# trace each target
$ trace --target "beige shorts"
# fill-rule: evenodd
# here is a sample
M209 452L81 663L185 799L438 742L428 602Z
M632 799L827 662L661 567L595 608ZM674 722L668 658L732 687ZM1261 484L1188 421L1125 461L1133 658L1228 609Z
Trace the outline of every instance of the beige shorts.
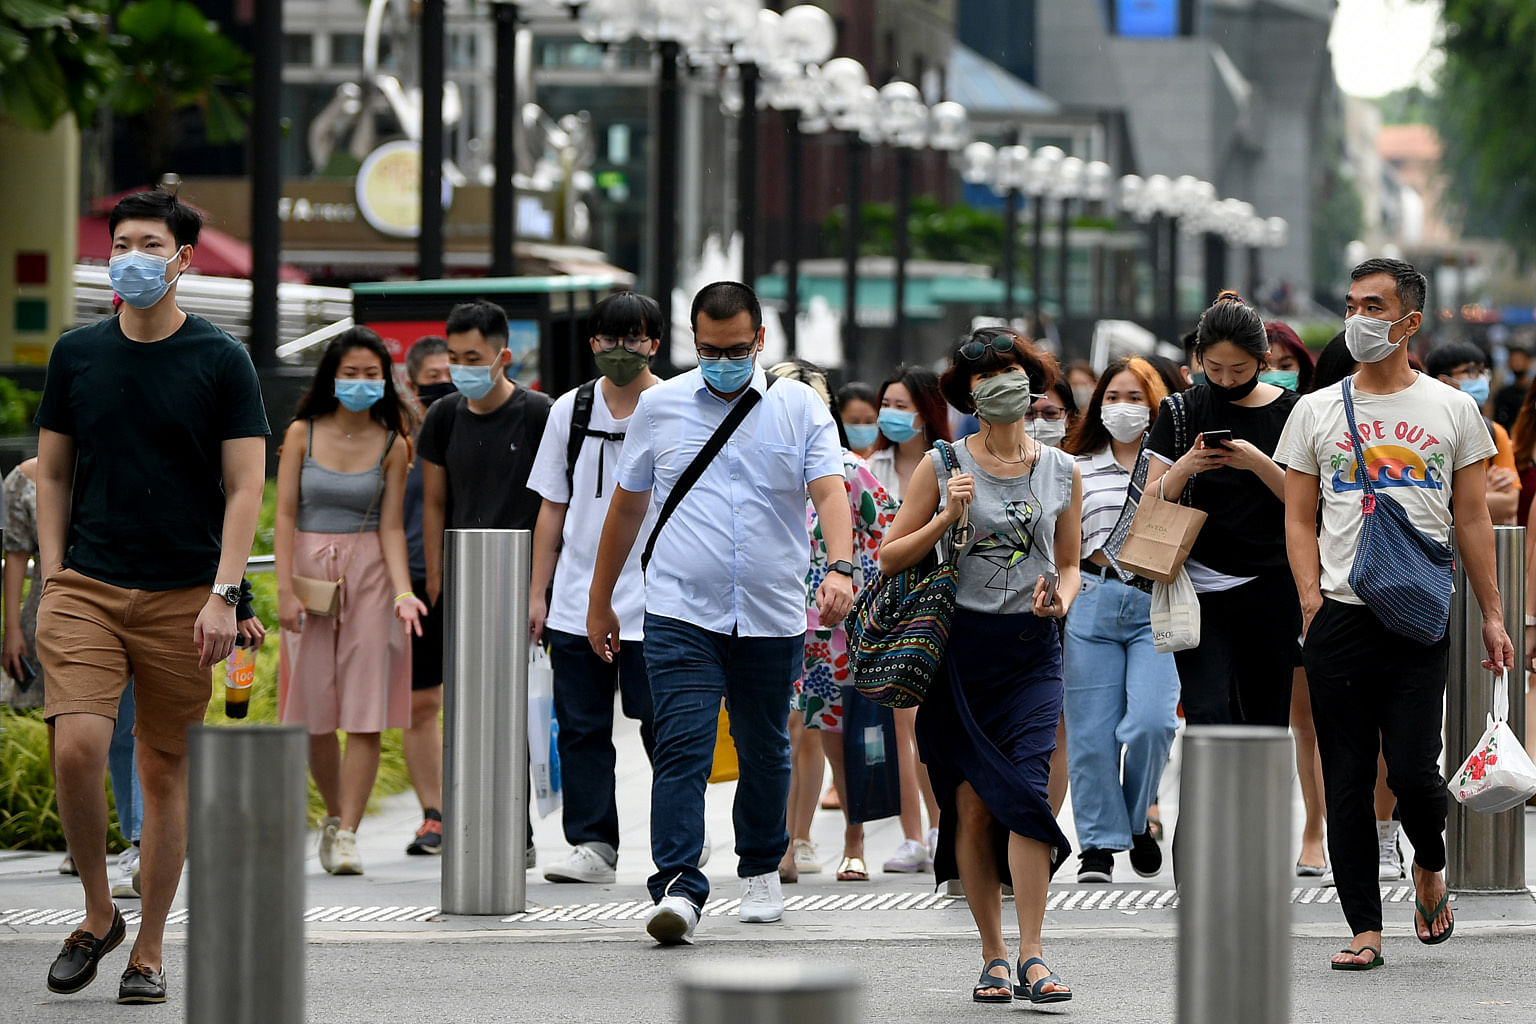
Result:
M203 721L212 693L212 672L199 666L200 656L192 636L197 617L208 600L209 588L195 587L164 591L123 589L63 568L47 581L39 606L36 648L48 683L43 714L50 721L60 714L91 713L115 720L121 696L131 677L135 690L135 737L150 747L171 754L186 753L188 728Z

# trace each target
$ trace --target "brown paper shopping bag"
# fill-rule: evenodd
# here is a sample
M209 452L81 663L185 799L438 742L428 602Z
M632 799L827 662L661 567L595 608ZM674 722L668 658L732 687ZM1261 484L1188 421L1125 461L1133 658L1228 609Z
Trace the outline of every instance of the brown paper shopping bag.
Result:
M1123 568L1154 581L1167 584L1173 582L1183 565L1207 517L1206 512L1164 500L1150 493L1144 493L1141 498L1124 545L1116 557Z

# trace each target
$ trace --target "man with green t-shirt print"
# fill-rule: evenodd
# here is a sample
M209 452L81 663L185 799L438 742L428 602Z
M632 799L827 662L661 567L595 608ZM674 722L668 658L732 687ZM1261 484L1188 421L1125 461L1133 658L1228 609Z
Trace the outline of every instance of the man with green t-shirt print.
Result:
M267 424L255 370L245 348L228 334L176 305L176 283L192 262L202 217L168 192L144 192L122 198L110 214L112 288L124 300L120 314L62 335L51 354L36 422L40 430L37 479L37 534L44 585L38 616L37 649L48 683L44 713L54 736L59 816L85 892L85 917L53 963L46 983L53 993L77 993L95 979L100 960L125 939L125 922L110 897L106 864L107 811L102 782L120 696L132 677L137 708L137 762L144 804L141 851L142 919L117 998L121 1003L160 1003L166 996L162 951L164 925L181 876L187 841L187 731L207 713L211 667L231 655L237 635L236 608L262 499Z

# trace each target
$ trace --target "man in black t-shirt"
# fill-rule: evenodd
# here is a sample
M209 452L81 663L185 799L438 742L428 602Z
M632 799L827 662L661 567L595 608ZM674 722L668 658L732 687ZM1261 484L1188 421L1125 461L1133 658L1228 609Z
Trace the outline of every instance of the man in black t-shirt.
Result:
M447 316L446 331L451 379L458 393L436 401L428 411L419 436L419 454L423 468L423 527L427 592L433 615L440 615L445 529L534 529L543 498L526 486L552 403L547 396L518 386L505 375L512 354L508 348L509 326L503 308L482 300L457 305ZM531 817L528 833L528 865L534 864ZM440 707L442 686L419 694L433 693Z
M106 869L106 809L102 780L120 697L132 676L137 710L137 761L144 804L141 853L143 920L117 998L122 1003L163 1003L166 991L162 962L163 929L186 854L187 729L204 718L210 695L210 667L231 655L237 634L236 609L263 493L267 423L252 362L240 343L202 318L185 313L175 303L175 282L191 263L202 219L168 192L126 196L110 214L112 286L124 301L120 315L63 335L52 352L36 421L40 429L37 489L39 558L44 578L36 646L48 681L44 713L53 731L60 819L85 892L87 913L48 971L49 990L76 993L94 980L100 959L125 939L125 922L111 900Z

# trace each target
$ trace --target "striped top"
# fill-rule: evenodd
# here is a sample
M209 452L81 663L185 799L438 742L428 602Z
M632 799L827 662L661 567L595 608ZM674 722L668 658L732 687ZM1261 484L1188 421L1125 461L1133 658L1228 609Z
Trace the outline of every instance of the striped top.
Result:
M1111 446L1096 453L1076 456L1076 460L1082 480L1082 504L1081 521L1083 558L1087 559L1102 547L1119 518L1125 502L1132 474L1116 461Z

